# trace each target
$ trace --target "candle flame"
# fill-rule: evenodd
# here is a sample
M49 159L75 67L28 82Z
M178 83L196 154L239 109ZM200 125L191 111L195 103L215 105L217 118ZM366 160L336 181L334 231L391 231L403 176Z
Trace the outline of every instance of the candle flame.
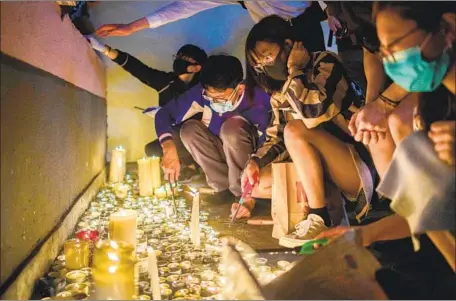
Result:
M116 241L110 241L110 246L115 249L119 249L117 248L119 247Z
M116 265L112 265L114 266L110 266L108 269L109 273L114 274L118 271L117 270L118 266Z
M116 253L108 252L108 254L107 255L110 260L115 261L119 261L119 258L117 254Z

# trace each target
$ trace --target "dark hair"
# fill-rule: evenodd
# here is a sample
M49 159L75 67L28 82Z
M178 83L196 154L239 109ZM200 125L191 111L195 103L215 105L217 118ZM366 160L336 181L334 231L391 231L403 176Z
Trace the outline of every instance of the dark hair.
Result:
M373 20L375 21L380 12L389 9L393 10L399 14L402 18L415 21L418 27L428 32L436 32L440 29L442 14L449 12L456 12L454 2L448 1L396 1L375 1L373 8Z
M229 88L235 88L243 79L243 71L241 62L236 57L228 55L222 54L210 56L203 67L201 73L201 77L200 81L204 89L206 89L210 87L216 90L225 90Z
M199 64L203 66L206 61L208 57L205 51L197 46L191 44L187 44L183 46L177 51L178 56L179 55L183 55L189 57L193 59Z
M258 85L268 93L272 93L281 89L283 85L284 81L275 80L262 73L257 73L253 67L256 63L254 58L256 43L262 41L278 44L282 49L285 45L285 40L288 39L295 41L295 37L294 30L288 22L282 18L276 15L272 15L262 19L260 22L253 26L247 38L245 47L246 65L246 85L247 95L250 99L254 99L254 88Z

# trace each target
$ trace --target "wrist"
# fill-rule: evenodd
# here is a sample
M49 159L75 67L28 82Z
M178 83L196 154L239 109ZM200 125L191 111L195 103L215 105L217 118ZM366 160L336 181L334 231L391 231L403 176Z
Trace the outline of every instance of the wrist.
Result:
M102 52L105 56L109 56L109 54L112 49L110 46L106 45L104 45L104 50Z
M169 150L167 149L172 149L176 147L172 139L169 139L161 143L161 145L164 150L166 149Z

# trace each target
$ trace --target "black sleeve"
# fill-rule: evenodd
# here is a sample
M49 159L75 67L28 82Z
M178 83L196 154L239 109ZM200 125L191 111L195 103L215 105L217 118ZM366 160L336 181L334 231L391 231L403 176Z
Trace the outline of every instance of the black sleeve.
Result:
M159 91L168 85L170 81L174 79L175 75L170 72L166 72L154 69L146 65L133 56L127 53L117 50L119 54L113 61L120 65L125 70L145 84L149 86L158 91Z

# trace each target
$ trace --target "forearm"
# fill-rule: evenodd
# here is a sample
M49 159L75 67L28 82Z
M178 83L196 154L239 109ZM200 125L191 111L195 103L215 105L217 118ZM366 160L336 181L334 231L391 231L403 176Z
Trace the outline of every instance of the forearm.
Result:
M142 18L137 20L130 23L126 25L125 29L127 30L129 35L142 30L149 28L149 23L146 17L144 17Z
M368 103L374 101L381 92L383 91L386 80L386 75L384 71L383 65L380 59L370 52L363 48L363 61L365 74L367 81L366 102Z
M376 222L363 226L363 239L366 245L369 245L377 241L382 241L395 240L410 237L411 235L410 229L406 219L396 214L389 216L384 218Z

